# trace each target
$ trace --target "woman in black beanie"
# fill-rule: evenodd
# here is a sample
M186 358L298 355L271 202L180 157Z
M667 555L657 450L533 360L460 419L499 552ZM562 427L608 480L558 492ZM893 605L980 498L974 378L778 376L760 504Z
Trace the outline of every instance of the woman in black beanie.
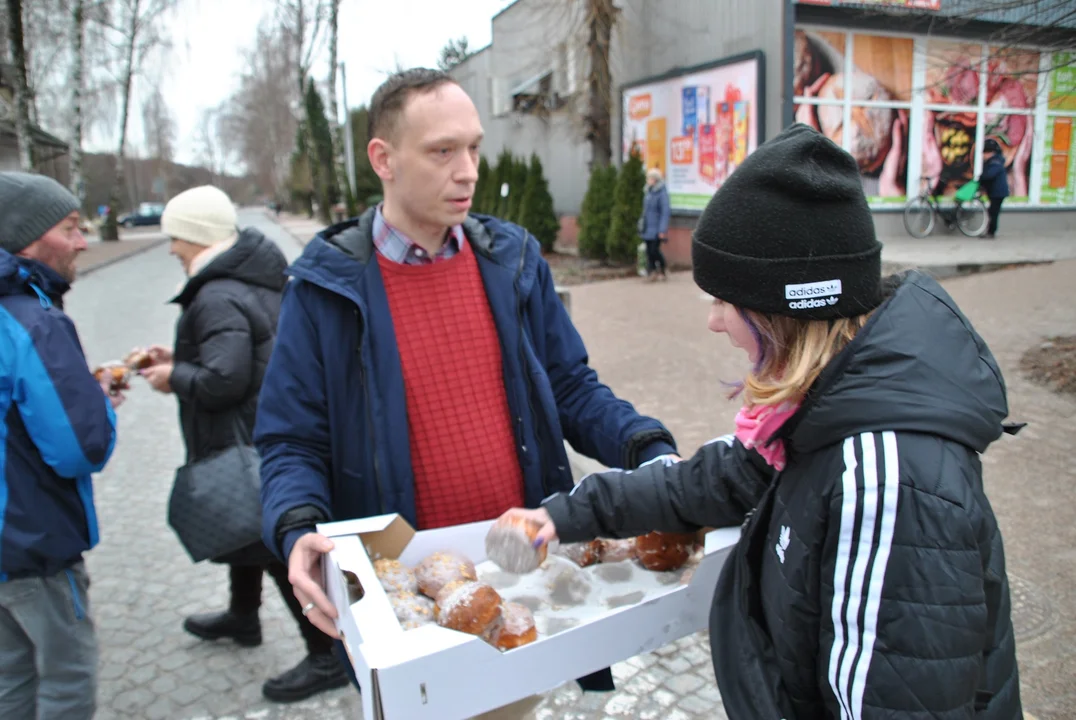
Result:
M762 146L731 176L701 216L692 244L695 282L714 298L708 326L745 352L754 366L735 393L744 399L733 433L703 446L690 460L665 456L629 473L615 469L586 477L572 493L548 497L542 509L509 511L542 523L539 542L631 537L652 531L679 532L742 524L741 538L724 566L715 592L710 621L712 656L725 711L731 720L919 717L1015 720L1022 714L1002 538L983 486L980 454L1009 427L1005 382L989 349L948 294L933 279L914 271L882 281L877 240L854 159L818 132L797 124Z

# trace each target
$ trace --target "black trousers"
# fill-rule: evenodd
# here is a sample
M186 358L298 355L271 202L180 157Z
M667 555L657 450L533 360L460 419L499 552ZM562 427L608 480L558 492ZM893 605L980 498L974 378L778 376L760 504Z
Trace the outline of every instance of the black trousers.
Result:
M661 250L661 240L657 239L645 240L647 257L647 268L648 274L653 272L660 267L660 272L665 275L666 269L666 261Z
M998 221L1004 198L990 198L990 204L988 210L988 214L989 222L987 232L988 236L996 234L998 227Z
M289 582L287 567L275 559L263 565L230 565L231 612L239 614L251 614L257 611L261 606L263 572L268 572L277 586L291 614L297 623L307 648L308 654L327 654L333 651L333 640L309 622L305 616Z

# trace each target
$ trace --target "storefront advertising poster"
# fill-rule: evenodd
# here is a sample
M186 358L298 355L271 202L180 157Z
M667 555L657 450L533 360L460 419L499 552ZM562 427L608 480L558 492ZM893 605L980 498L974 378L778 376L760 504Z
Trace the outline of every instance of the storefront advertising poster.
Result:
M622 89L622 157L627 157L633 147L640 151L646 169L657 168L662 172L669 190L671 207L675 211L700 211L728 177L759 144L764 120L762 103L763 54L756 52L720 61L679 73L628 85Z

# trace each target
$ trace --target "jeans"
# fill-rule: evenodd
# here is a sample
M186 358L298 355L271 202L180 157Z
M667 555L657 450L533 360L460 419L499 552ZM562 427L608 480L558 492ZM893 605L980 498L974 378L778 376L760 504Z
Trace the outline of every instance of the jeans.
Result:
M273 578L291 614L297 623L309 654L327 654L332 652L332 639L316 628L302 613L300 604L294 594L288 575L287 567L281 562L275 560L264 566L254 565L230 565L230 582L231 594L230 611L237 614L248 615L257 612L261 604L263 570Z
M0 718L16 720L89 720L95 714L98 649L88 595L89 579L82 561L65 570L48 577L27 577L0 582Z

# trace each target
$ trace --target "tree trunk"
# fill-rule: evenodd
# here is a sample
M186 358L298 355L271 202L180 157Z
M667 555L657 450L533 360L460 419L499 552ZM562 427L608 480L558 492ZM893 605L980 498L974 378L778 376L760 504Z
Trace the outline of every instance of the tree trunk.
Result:
M354 189L350 187L346 169L346 160L344 150L344 140L339 121L337 97L338 37L338 15L340 0L330 0L330 41L329 46L330 60L330 67L328 96L331 134L333 146L334 168L337 186L340 190L342 196L341 200L347 202L353 195ZM352 205L353 201L347 204Z
M126 187L125 176L125 157L131 86L132 82L134 53L136 45L140 0L135 0L131 9L130 26L128 30L125 64L123 77L121 122L119 146L117 151L115 175L110 198L110 206L107 223L102 230L101 239L114 241L119 240L118 229L116 221L121 191Z
M72 90L73 124L72 122L70 157L70 189L82 203L85 199L85 190L82 173L82 136L83 132L82 97L84 82L84 0L74 0L72 19L72 39L73 57L71 82Z
M611 163L612 133L611 114L612 94L610 64L609 60L612 34L618 11L613 0L587 0L587 10L586 21L588 33L587 43L590 67L588 76L589 110L586 120L587 129L586 136L592 147L592 162L594 167L605 167Z
M29 113L30 99L27 78L26 55L23 35L22 6L21 0L7 0L8 22L8 37L15 78L15 94L16 110L14 119L18 146L20 170L33 172L33 157Z

